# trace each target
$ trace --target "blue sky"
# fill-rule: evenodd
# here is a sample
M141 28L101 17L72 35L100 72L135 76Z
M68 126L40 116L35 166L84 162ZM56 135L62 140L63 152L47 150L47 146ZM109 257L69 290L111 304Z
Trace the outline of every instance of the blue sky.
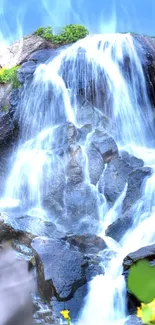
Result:
M144 34L155 35L155 0L0 0L0 39L4 39L10 42L18 38L23 35L30 33L41 26L45 26L52 25L56 32L63 25L71 23L78 23L86 25L92 33L117 32L123 32L132 31Z

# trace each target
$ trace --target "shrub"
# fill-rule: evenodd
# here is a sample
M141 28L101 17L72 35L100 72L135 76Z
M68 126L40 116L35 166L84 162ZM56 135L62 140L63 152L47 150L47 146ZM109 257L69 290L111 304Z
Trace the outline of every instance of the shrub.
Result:
M44 38L47 40L48 40L55 44L65 44L75 42L80 39L86 37L89 33L87 29L84 26L80 25L75 25L72 24L65 26L62 30L58 35L53 35L52 28L50 27L45 27L47 28L42 27L37 29L35 33L35 34Z
M67 43L76 42L78 40L87 36L89 32L88 31L84 26L80 25L76 25L70 24L72 25L68 25L63 28L60 34L54 36L54 43L58 43L57 44L61 43L65 44Z
M53 41L53 36L52 27L48 26L50 27L41 27L36 30L35 33L37 36L40 36L46 39L47 40Z
M17 71L19 67L20 66L13 66L15 67L7 68L1 68L0 71L0 83L4 84L9 83L11 83L13 88L17 88L21 85L20 84L17 77Z

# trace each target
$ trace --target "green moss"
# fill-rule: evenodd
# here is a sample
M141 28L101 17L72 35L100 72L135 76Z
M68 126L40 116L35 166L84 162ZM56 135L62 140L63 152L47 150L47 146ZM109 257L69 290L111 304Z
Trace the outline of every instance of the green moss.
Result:
M58 35L54 35L51 27L45 27L47 28L42 27L36 30L35 34L44 38L47 40L51 41L54 44L65 44L75 42L80 39L86 37L89 33L89 32L84 26L80 25L75 25L72 24L65 26L62 30Z
M4 104L1 108L1 109L3 112L7 112L8 110L8 104Z
M20 84L17 77L17 71L19 67L20 66L13 66L15 67L7 68L9 69L5 68L0 69L0 83L3 84L11 83L13 88L17 88L21 85Z

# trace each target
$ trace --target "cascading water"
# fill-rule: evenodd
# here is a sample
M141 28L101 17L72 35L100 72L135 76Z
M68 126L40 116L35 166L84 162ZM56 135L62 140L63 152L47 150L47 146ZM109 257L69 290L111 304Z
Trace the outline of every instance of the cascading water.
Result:
M81 149L72 147L73 154L78 152L84 175L84 182L93 194L95 204L97 204L100 223L97 230L107 243L109 248L116 252L105 268L105 274L95 277L90 284L90 291L78 323L79 325L124 324L126 317L126 295L125 282L122 272L122 260L129 252L154 241L153 219L155 203L154 171L149 179L145 182L141 199L135 205L133 209L135 216L133 226L124 236L118 244L109 238L105 237L105 231L109 224L119 216L126 191L127 185L115 204L106 214L104 218L102 214L106 211L107 207L104 196L99 194L97 186L91 184L87 159L87 151L94 133L96 124L98 126L106 114L112 121L112 127L110 132L117 142L118 146L141 158L145 161L145 165L153 168L153 156L155 152L151 147L153 140L151 109L147 93L143 71L132 36L128 34L116 34L112 35L95 35L82 40L62 50L58 56L45 64L38 67L32 81L25 84L19 106L21 137L14 164L6 186L5 203L2 199L1 206L7 204L20 206L23 211L30 210L30 214L36 214L36 209L40 209L40 213L43 214L42 205L43 197L50 192L51 183L55 173L58 177L65 174L65 181L68 182L66 160L61 158L59 142L64 142L64 135L61 128L61 123L70 122L80 128L84 123L80 116L79 105L81 98L89 100L98 108L93 111L98 112L99 120L94 113L93 128L86 140L81 145ZM67 199L65 199L64 212L67 208ZM85 219L89 214L86 207ZM72 167L77 167L72 163ZM82 173L77 176L82 177Z

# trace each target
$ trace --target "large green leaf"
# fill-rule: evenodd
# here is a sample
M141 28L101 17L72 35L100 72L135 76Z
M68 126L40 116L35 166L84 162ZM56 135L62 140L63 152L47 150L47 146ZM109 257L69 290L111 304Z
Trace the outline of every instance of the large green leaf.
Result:
M128 278L128 287L132 294L133 294L141 301L145 303L148 303L152 301L155 297L155 266L151 266L147 260L139 260L137 263L131 266Z

